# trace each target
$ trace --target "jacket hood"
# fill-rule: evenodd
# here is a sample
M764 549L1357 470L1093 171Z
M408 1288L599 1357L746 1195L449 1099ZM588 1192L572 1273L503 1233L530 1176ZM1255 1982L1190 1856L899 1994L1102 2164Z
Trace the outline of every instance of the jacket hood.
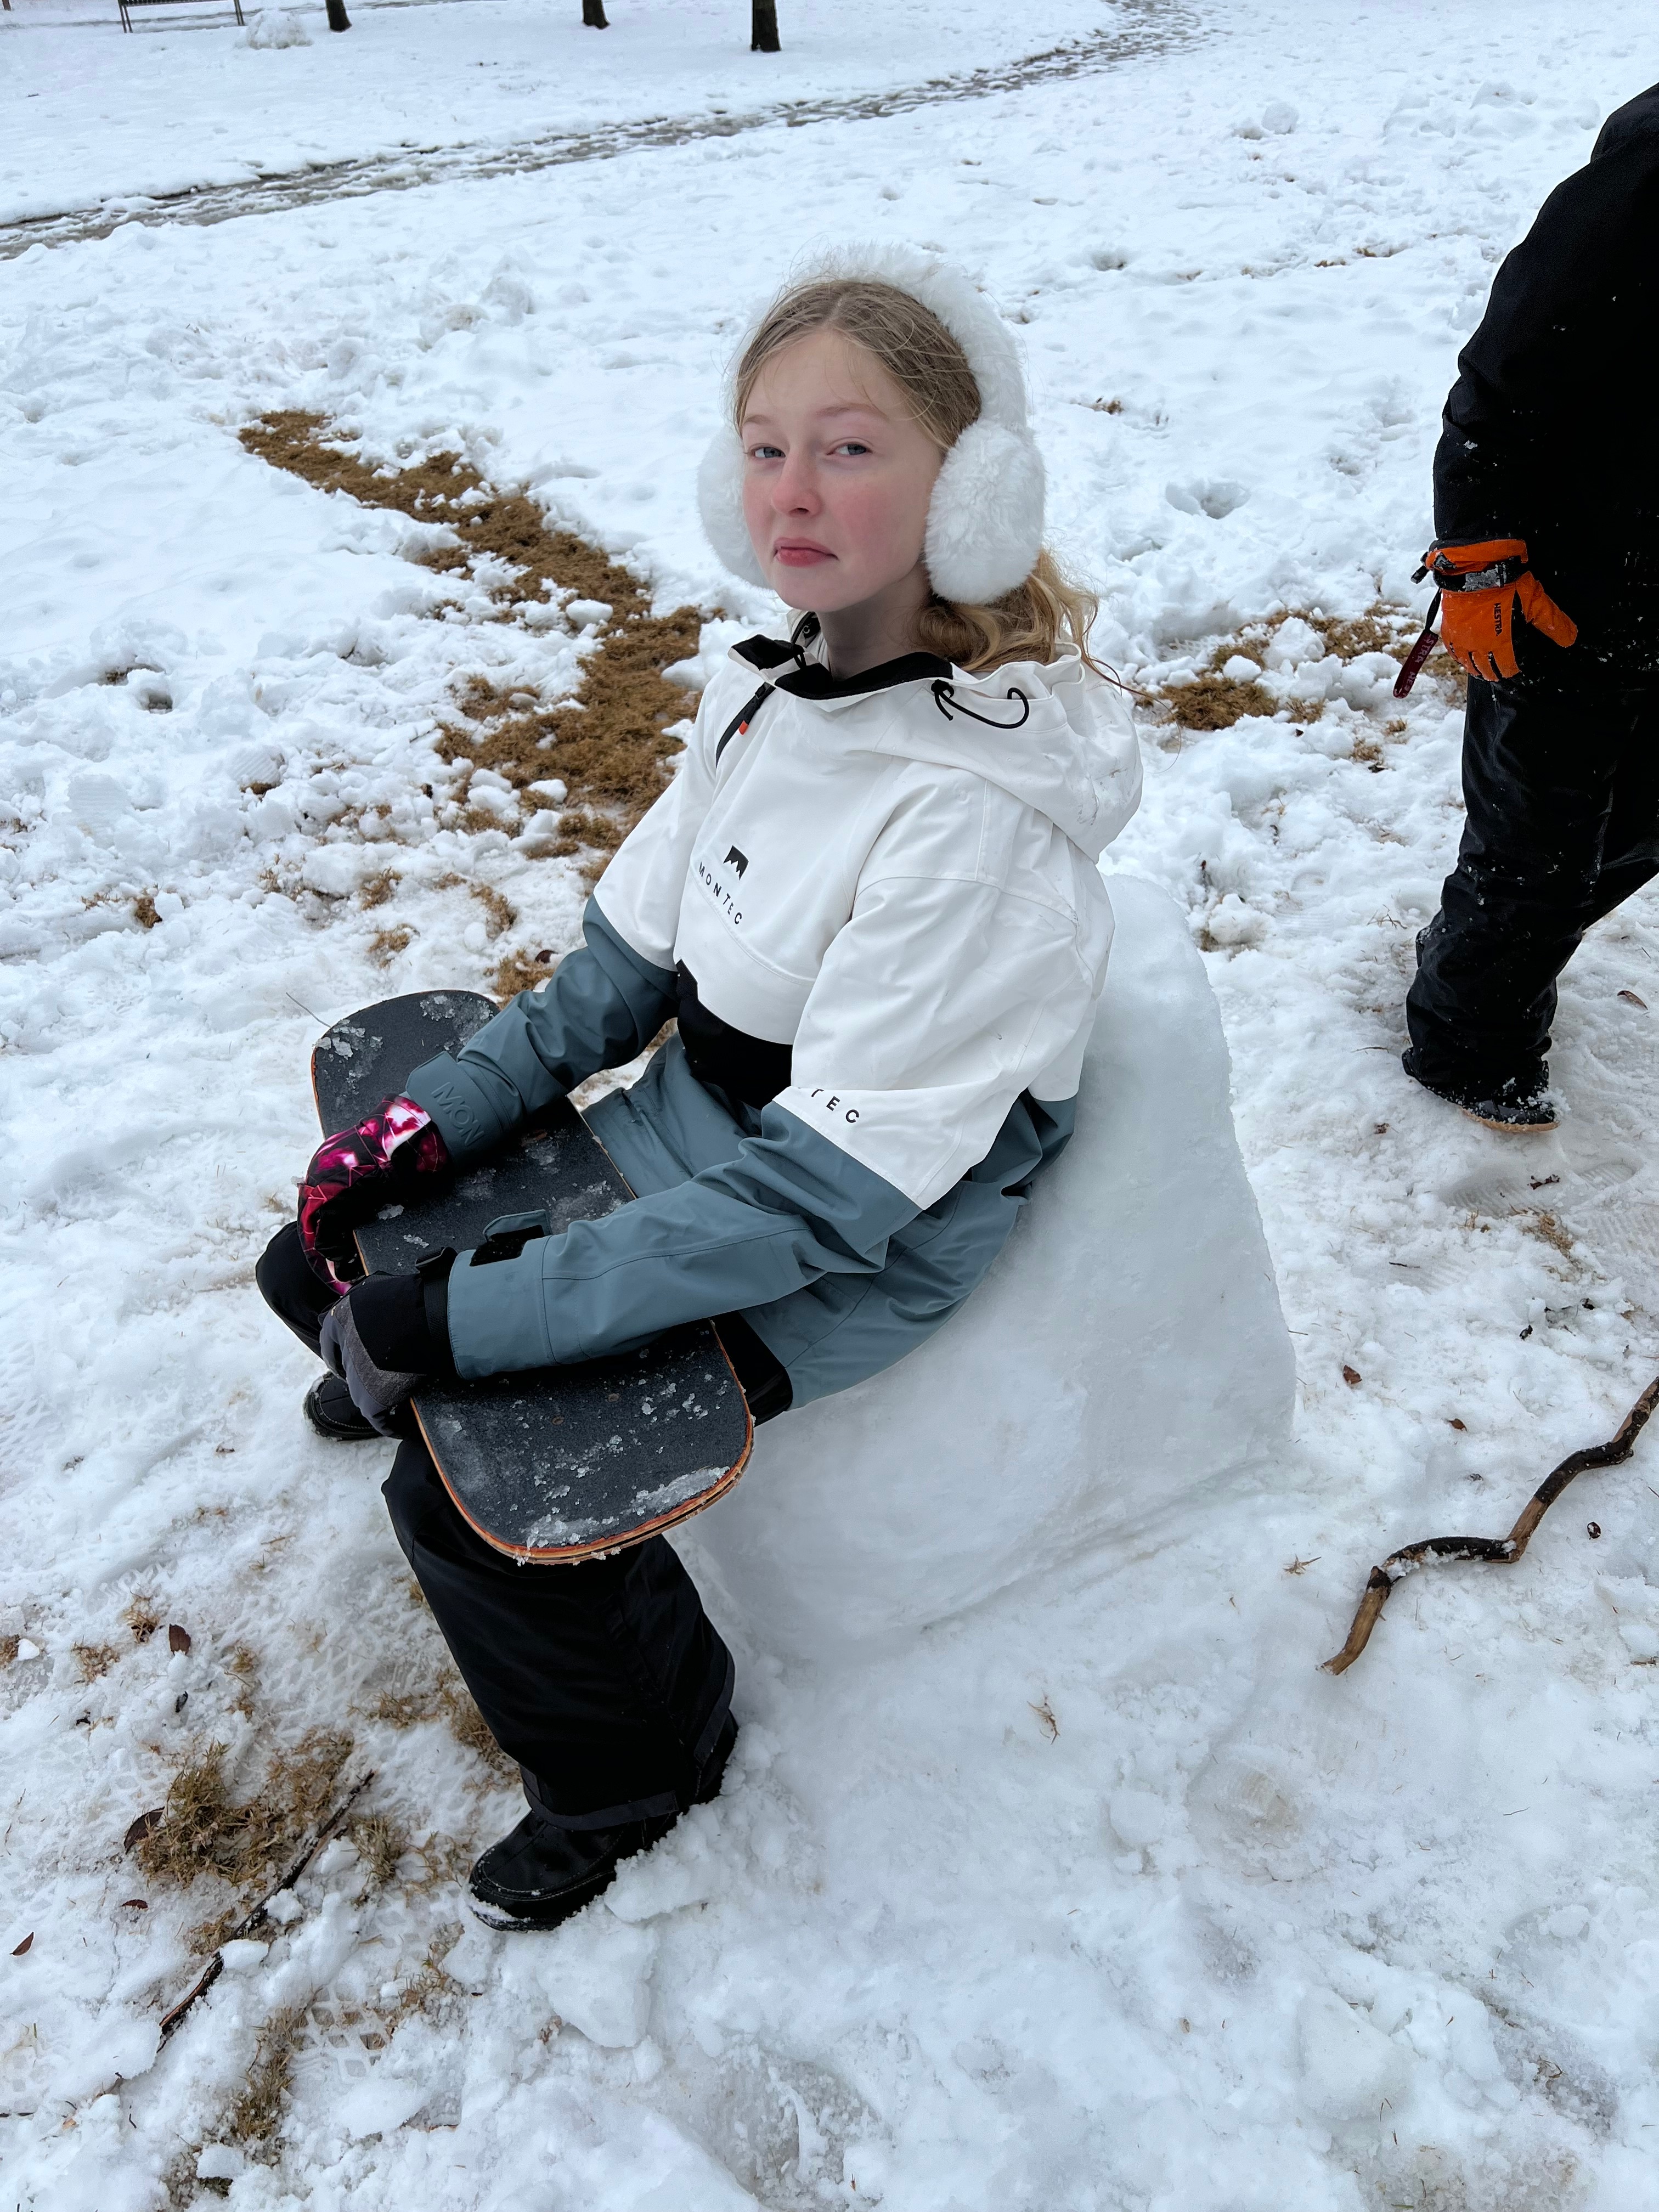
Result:
M1097 860L1133 815L1142 784L1139 744L1126 693L1090 669L1073 647L1049 663L1012 662L977 677L927 653L914 653L847 680L830 678L818 639L802 637L799 647L758 637L733 647L732 659L771 676L777 688L848 726L873 752L970 772L1006 791L1052 822L1091 860Z

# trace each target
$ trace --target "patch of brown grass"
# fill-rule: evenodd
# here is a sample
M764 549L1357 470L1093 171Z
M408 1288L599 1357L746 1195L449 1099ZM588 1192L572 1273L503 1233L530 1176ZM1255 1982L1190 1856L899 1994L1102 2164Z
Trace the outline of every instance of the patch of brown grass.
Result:
M681 749L664 731L690 711L696 700L662 676L664 668L696 652L702 616L689 605L657 616L640 580L587 540L551 525L528 494L495 488L459 454L446 451L398 467L376 467L331 434L325 417L299 410L267 415L240 434L246 450L325 490L343 492L366 506L392 509L452 531L454 542L430 548L416 557L439 574L471 573L490 590L508 621L559 591L611 606L574 697L546 706L520 687L507 691L478 675L466 680L457 702L464 724L445 726L437 742L441 757L495 769L516 789L557 774L578 807L603 808L620 839L666 786L665 762ZM480 811L476 827L499 826Z
M100 1678L122 1656L118 1647L109 1644L76 1644L71 1648L82 1683L88 1684Z
M161 1625L161 1616L153 1598L148 1595L137 1595L130 1602L122 1617L137 1643L143 1644L148 1642Z
M254 1709L253 1690L258 1670L258 1656L246 1644L240 1641L228 1647L224 1663L237 1685L229 1709L252 1719Z
M552 965L540 955L518 951L504 955L489 979L489 993L503 1006L520 993L546 980L555 972Z
M331 431L325 417L302 410L281 410L267 415L240 433L245 449L326 491L343 491L362 505L401 512L422 522L441 524L454 532L459 543L424 553L422 562L441 573L462 573L482 557L501 562L514 577L502 593L519 602L541 602L548 587L609 603L618 617L647 603L636 580L595 546L572 532L550 526L539 506L525 493L498 489L459 454L447 451L394 467L369 464Z
M158 926L161 921L153 894L147 891L137 895L133 902L133 916L141 927L148 931Z
M303 2007L283 2007L273 2014L260 2033L244 2087L229 2106L222 2123L221 2139L237 2144L264 2144L276 2133L292 2085L295 2035L304 2017Z
M324 491L343 491L362 507L385 507L453 532L453 543L427 549L419 560L444 576L471 570L501 603L505 620L545 604L548 591L568 591L611 607L574 698L545 707L524 690L506 692L481 677L471 677L458 702L470 728L447 728L437 743L443 757L494 769L515 787L560 774L578 804L617 810L625 833L666 784L665 764L680 745L663 732L696 702L660 672L696 650L702 617L693 605L654 616L640 580L574 531L556 529L526 491L501 491L457 453L438 453L396 469L376 467L331 434L324 416L289 409L262 418L240 431L246 450Z
M225 1747L216 1743L176 1774L158 1824L134 1845L134 1856L147 1876L163 1883L185 1887L206 1874L240 1888L284 1872L305 1836L326 1810L337 1776L352 1747L352 1739L343 1732L319 1729L311 1730L291 1752L279 1752L272 1759L263 1785L249 1798L234 1800L225 1771Z
M1218 673L1206 673L1175 685L1163 695L1174 720L1182 728L1207 732L1229 728L1247 714L1271 718L1278 710L1278 703L1261 684L1251 680L1228 678Z
M369 955L380 966L389 965L391 961L407 949L413 938L413 932L404 925L378 930L369 943Z
M20 1634L9 1632L0 1636L0 1665L9 1666L16 1661L21 1640Z
M364 881L358 890L358 902L361 908L368 910L380 907L389 901L401 878L397 872L387 868Z
M387 1814L375 1813L350 1821L345 1831L358 1851L372 1885L384 1889L395 1877L399 1862L409 1847L407 1836Z
M451 1923L440 1929L428 1944L421 1966L399 1995L392 2018L395 2022L416 2014L433 2016L456 1994L457 1985L444 1970L441 1963L464 1931L459 1923ZM448 1878L459 1878L468 1855L463 1850L462 1863Z
M517 917L516 910L499 891L485 884L475 884L469 886L470 895L485 911L487 934L493 939L512 927Z
M1324 701L1275 701L1264 686L1249 678L1231 678L1222 673L1227 662L1237 655L1264 667L1267 653L1279 629L1292 617L1305 622L1315 632L1327 653L1346 662L1370 653L1382 653L1402 663L1421 626L1410 611L1380 600L1359 617L1332 617L1316 609L1282 610L1271 617L1246 624L1213 649L1207 671L1166 690L1159 699L1169 720L1182 728L1203 732L1228 728L1243 716L1284 714L1304 726L1320 720ZM1353 757L1373 767L1382 763L1364 749L1372 741L1362 738Z
M501 1748L459 1676L452 1674L437 1683L410 1692L382 1693L368 1711L368 1717L402 1729L440 1718L446 1721L456 1740L497 1772L508 1776L517 1772L516 1765Z
M1409 612L1380 602L1362 617L1346 619L1331 618L1320 615L1303 615L1320 635L1328 651L1346 662L1369 653L1383 653L1403 663L1421 627Z
M1571 1234L1553 1212L1540 1211L1525 1217L1522 1225L1526 1230L1550 1245L1565 1258L1572 1257L1574 1240Z

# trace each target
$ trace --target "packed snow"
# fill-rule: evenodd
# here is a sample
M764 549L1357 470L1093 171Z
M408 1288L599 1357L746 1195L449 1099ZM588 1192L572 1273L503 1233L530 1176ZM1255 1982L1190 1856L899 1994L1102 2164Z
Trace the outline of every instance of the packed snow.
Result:
M1086 1552L1145 1545L1209 1510L1218 1492L1254 1486L1289 1442L1295 1365L1260 1224L1231 1125L1226 1047L1202 963L1176 902L1146 884L1116 876L1110 979L1085 1058L1073 1145L1038 1182L1002 1261L957 1321L890 1370L758 1431L752 1467L727 1504L688 1530L681 1545L702 1581L712 1565L734 1614L775 1650L834 1661L872 1641L894 1646L1016 1582Z
M1645 1444L1629 1466L1580 1478L1515 1568L1442 1568L1395 1595L1369 1652L1335 1680L1316 1665L1340 1645L1369 1566L1398 1543L1437 1533L1498 1533L1565 1453L1609 1434L1659 1363L1659 909L1643 895L1595 932L1573 963L1554 1054L1560 1130L1522 1152L1415 1091L1397 1063L1414 934L1455 847L1458 719L1451 687L1432 675L1397 709L1392 659L1331 625L1414 603L1409 573L1429 532L1429 457L1457 346L1547 187L1652 72L1640 20L1512 0L1028 10L781 0L785 53L748 53L742 0L615 0L605 34L581 32L574 0L306 9L309 46L253 46L224 15L18 1L0 16L1 220L131 210L97 239L1 230L0 1091L11 1164L0 1321L0 2172L28 2212L732 2212L880 2203L893 2212L1628 2212L1653 2197L1659 1480ZM592 609L553 606L534 632L409 558L425 527L270 469L237 442L245 422L277 408L313 409L390 462L448 447L708 610L693 679L732 638L773 617L719 571L696 530L691 483L739 319L805 243L847 235L906 238L963 263L1020 329L1050 472L1054 536L1099 584L1102 650L1150 695L1217 663L1261 710L1211 732L1147 714L1142 814L1109 856L1127 929L1165 945L1198 1094L1166 1042L1169 1139L1208 1128L1149 1280L1172 1299L1184 1279L1182 1226L1249 1260L1249 1196L1226 1174L1201 961L1231 1054L1235 1123L1297 1366L1293 1438L1220 1480L1170 1465L1167 1510L1052 1512L1047 1412L1006 1360L981 1376L1011 1443L960 1444L962 1409L911 1403L909 1451L848 1474L862 1523L931 1496L948 1526L895 1519L915 1555L882 1635L802 1638L751 1603L735 1548L708 1588L739 1663L738 1754L717 1802L556 1936L507 1939L465 1923L456 1869L519 1817L512 1776L477 1749L376 1494L388 1452L325 1445L303 1425L310 1362L264 1311L252 1267L314 1137L306 1063L320 1028L395 989L481 986L503 953L573 942L581 888L514 813L465 811L431 744L468 673L555 695L592 648ZM224 1897L149 1881L123 1852L180 1765L222 1743L240 1789L312 1729L352 1737L382 1819L328 1841L163 2048L161 2014L193 1984L189 1933ZM1217 1380L1241 1348L1124 1305L1104 1200L1076 1201L1104 1288L1053 1302L1079 1389L1226 1434ZM684 142L283 207L167 220L155 198L416 145L509 149L547 134L686 118ZM910 95L1072 40L1079 72L979 96ZM892 112L778 121L781 104L884 91ZM1012 1545L1019 1572L953 1580L978 1504L986 1549ZM921 1547L933 1545L947 1616L918 1626ZM1164 27L1110 67L1087 42L1103 28ZM1271 1392L1269 1331L1231 1441ZM846 1577L877 1532L855 1528L824 1572Z

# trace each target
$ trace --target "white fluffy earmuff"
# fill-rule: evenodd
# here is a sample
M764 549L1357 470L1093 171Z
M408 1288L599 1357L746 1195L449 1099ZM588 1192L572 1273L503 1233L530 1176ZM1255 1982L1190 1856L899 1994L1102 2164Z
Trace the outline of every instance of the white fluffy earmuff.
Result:
M887 283L911 295L937 316L962 347L979 389L981 412L946 454L932 495L925 538L925 560L934 590L941 598L967 605L993 602L1025 580L1041 550L1046 487L1043 465L1030 429L1024 380L1014 341L996 312L960 271L916 250L897 246L848 247L816 257L793 276L790 286L828 279L859 279ZM763 586L768 580L753 550L742 511L744 447L731 421L729 380L726 422L711 443L698 470L698 500L705 535L724 567L746 581ZM740 361L753 325L733 356Z

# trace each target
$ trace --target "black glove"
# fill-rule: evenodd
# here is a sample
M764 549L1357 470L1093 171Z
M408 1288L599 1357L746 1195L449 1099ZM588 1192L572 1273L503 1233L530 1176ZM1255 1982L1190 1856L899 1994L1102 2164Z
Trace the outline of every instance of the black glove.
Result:
M423 1379L454 1374L447 1324L447 1284L453 1254L448 1250L426 1258L415 1273L372 1276L357 1284L329 1310L321 1327L321 1355L332 1371L346 1383L357 1410L382 1434L395 1434L389 1417Z

